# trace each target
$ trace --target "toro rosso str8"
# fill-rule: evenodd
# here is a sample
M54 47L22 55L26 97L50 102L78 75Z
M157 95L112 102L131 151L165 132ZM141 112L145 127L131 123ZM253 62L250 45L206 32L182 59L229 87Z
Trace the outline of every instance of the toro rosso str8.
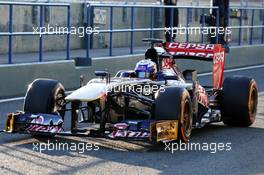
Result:
M75 135L80 136L103 137L114 139L141 139L155 142L180 140L186 142L190 139L192 129L201 127L214 122L223 122L227 125L247 127L254 123L257 110L258 94L255 79L239 76L228 77L223 81L225 57L225 50L218 44L207 44L164 42L158 39L144 39L152 44L145 54L145 59L137 63L135 70L120 70L113 78L107 71L95 71L97 77L66 96L63 85L56 80L46 79L37 79L30 84L25 97L24 106L24 111L7 114L5 132L14 133L28 133L34 135L48 134L53 135ZM185 59L207 61L212 62L212 85L206 86L199 84L196 70L185 70L181 72L176 63L178 59ZM70 116L71 126L70 131L65 131L63 123L66 116ZM88 123L86 129L80 127L79 122Z

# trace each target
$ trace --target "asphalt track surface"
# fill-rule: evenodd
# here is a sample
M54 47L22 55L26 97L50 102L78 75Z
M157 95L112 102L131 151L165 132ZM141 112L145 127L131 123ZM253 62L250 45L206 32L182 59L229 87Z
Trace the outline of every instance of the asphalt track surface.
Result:
M65 174L165 174L223 174L264 174L264 94L260 93L259 98L258 113L256 121L252 126L248 128L228 127L220 123L210 125L198 130L193 130L191 142L205 146L208 145L202 150L178 150L173 152L161 146L152 146L143 142L114 141L105 139L70 137L65 137L59 136L52 139L36 139L28 135L0 133L0 174L17 174L21 175L28 174L50 174L54 175ZM264 91L264 67L227 72L225 76L234 75L244 75L252 77L256 79L258 85L259 93ZM12 101L0 102L0 129L3 129L4 123L4 116L6 113L21 109L23 105L23 100L10 100ZM42 150L34 148L34 145L44 145L44 143L51 143L55 144L64 143L71 145L76 145L80 149L56 150ZM211 75L205 74L199 77L201 83L206 84L210 82ZM224 149L215 149L214 144L218 145L224 143ZM87 149L83 152L83 144L89 145Z

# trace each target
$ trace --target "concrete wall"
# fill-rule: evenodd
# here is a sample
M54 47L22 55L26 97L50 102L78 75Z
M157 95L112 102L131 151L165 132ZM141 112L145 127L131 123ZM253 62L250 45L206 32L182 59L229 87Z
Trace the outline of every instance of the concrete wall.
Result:
M97 59L92 59L92 66L83 68L76 68L73 61L49 62L43 63L10 65L6 66L0 65L0 80L1 84L0 89L0 98L4 98L18 96L22 96L25 94L27 87L34 79L39 78L47 78L56 79L60 81L67 89L76 89L79 85L79 77L82 73L85 77L85 82L94 77L94 70L104 70L106 69L114 76L117 71L121 69L133 69L137 61L143 58L143 55L134 55L134 56ZM249 65L264 64L264 57L263 52L264 46L256 46L252 47L232 48L226 59L226 68L231 68L245 66ZM187 69L197 69L198 73L212 71L212 63L204 62L201 61L177 60L177 64L179 65L182 70Z
M2 98L18 96L23 96L25 93L29 84L36 78L45 78L56 79L60 81L67 89L73 89L79 86L79 78L82 73L85 77L86 82L87 81L94 76L94 70L103 70L108 69L113 75L120 69L129 69L133 68L135 64L138 60L142 59L142 56L131 56L129 57L123 57L112 59L101 59L93 60L92 66L83 68L76 68L73 60L69 61L64 61L50 62L30 64L6 65L0 65L0 80L1 84L0 89L0 99Z

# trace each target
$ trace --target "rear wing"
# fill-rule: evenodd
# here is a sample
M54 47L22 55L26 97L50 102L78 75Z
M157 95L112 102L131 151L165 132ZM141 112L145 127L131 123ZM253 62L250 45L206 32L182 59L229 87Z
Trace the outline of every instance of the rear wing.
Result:
M222 44L211 44L191 43L180 43L176 42L170 43L171 42L166 42L165 44L165 48L167 52L168 52L172 55L174 59L189 59L205 61L209 61L213 62L212 72L213 76L212 75L213 86L216 90L222 87L223 76L225 59L225 49L220 45Z

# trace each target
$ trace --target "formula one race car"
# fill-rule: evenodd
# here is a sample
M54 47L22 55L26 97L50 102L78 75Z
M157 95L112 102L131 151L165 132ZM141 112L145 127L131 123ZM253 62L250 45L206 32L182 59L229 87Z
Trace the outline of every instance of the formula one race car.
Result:
M8 115L6 121L5 132L14 133L28 133L34 135L46 134L55 135L75 135L80 136L103 137L114 139L145 139L153 142L170 141L180 140L186 143L190 138L192 129L196 128L200 128L210 123L223 121L226 125L246 127L250 126L255 120L257 110L258 94L255 79L239 76L226 77L222 86L225 58L225 50L218 44L206 44L167 42L157 39L145 39L144 41L151 43L151 47L145 52L145 59L138 62L134 70L121 70L113 78L107 71L95 71L96 78L91 80L85 85L66 96L64 88L61 83L55 80L45 79L37 79L30 84L25 97L23 112L12 113ZM181 72L176 64L176 59L189 59L207 61L212 62L212 86L204 86L200 85L195 70L186 70ZM64 117L69 111L71 115L71 128L69 132L63 129ZM89 123L86 129L80 128L78 122Z

